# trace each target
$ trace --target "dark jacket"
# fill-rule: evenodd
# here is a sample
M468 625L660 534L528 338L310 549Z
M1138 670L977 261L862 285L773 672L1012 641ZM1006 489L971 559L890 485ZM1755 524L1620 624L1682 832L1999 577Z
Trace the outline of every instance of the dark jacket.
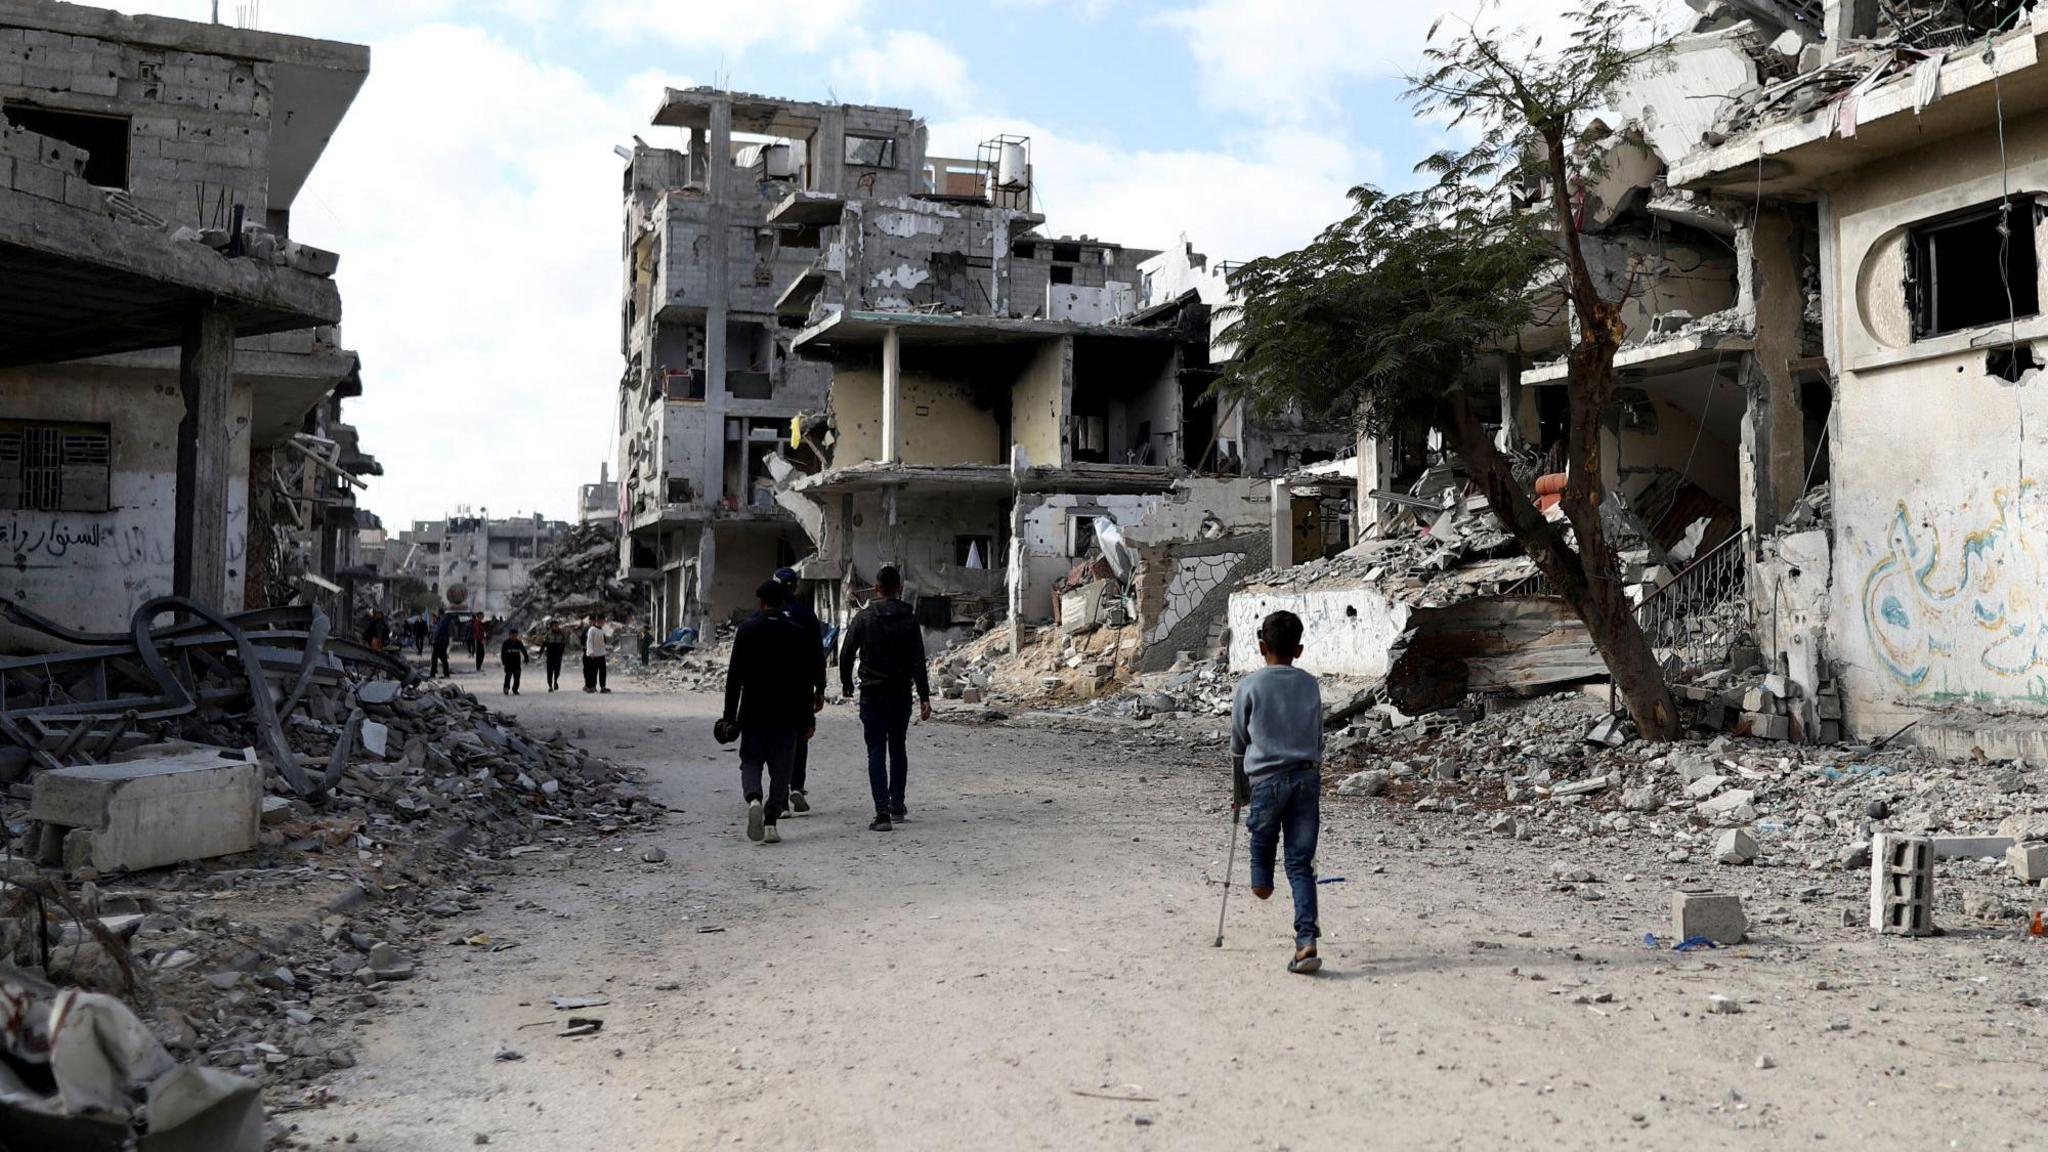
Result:
M515 638L508 638L501 645L500 655L501 663L507 667L514 667L522 665L528 658L528 651L522 640Z
M910 605L900 599L881 599L870 604L857 615L849 628L838 659L843 693L852 695L856 665L862 696L907 696L914 687L919 701L930 699L922 630Z
M736 721L742 729L771 728L806 729L811 722L813 698L825 689L824 655L812 636L782 613L757 612L741 624L735 636L726 680L724 717Z
M803 598L794 597L786 602L784 612L794 622L807 629L817 637L816 642L822 646L824 633L819 620L810 604Z
M452 618L445 615L437 620L432 636L432 643L437 648L446 649L449 645L451 640L452 626Z

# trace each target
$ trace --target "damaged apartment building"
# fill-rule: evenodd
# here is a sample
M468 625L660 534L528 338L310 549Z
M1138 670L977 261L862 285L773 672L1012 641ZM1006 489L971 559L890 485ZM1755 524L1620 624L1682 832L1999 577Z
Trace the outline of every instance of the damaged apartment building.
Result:
M708 89L669 91L653 123L684 131L685 148L634 147L627 170L620 467L627 576L650 583L661 629L722 623L751 606L753 586L779 566L800 565L827 620L840 620L883 563L900 565L921 618L932 631L1052 620L1060 583L1097 549L1098 523L1152 563L1152 593L1137 598L1151 638L1164 643L1199 602L1219 617L1228 576L1266 563L1267 485L1246 477L1247 428L1211 398L1211 310L1223 287L1198 254L1141 251L1091 238L1047 237L1035 202L1029 140L997 136L966 158L929 155L924 125L905 109L796 102Z
M1580 143L1598 161L1574 195L1590 258L1611 297L1628 293L1616 399L1604 421L1600 456L1615 529L1632 542L1629 581L1654 644L1689 663L1750 653L1780 698L1757 731L1800 740L1887 736L1913 724L1913 738L1947 752L2037 756L2047 751L2048 711L2039 556L2048 553L2036 460L2044 459L2042 211L2048 200L2048 13L2021 2L1696 0L1699 19L1663 63L1622 86L1616 127L1596 123ZM1233 619L1284 603L1315 614L1356 673L1384 674L1415 612L1471 595L1535 590L1524 559L1437 559L1433 567L1464 565L1459 583L1370 540L1357 561L1269 574L1237 597ZM1500 440L1528 463L1539 505L1562 479L1567 333L1561 304L1500 359ZM1456 527L1474 498L1417 446L1364 443L1358 460L1358 530L1369 537Z
M368 73L368 50L359 46L35 0L0 0L0 318L0 556L9 565L6 600L72 630L122 631L142 603L174 592L226 611L272 603L294 547L317 567L323 533L353 537L354 507L333 515L333 469L368 471L371 464L330 435L340 427L335 398L359 379L357 357L337 345L340 301L331 279L338 257L291 240L292 204ZM303 449L324 455L328 480L284 480ZM277 519L277 498L301 508Z

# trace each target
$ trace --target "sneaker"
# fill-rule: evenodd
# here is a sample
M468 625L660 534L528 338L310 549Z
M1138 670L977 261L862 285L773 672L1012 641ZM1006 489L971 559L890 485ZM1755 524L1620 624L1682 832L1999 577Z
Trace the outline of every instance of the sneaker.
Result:
M1319 971L1322 963L1320 957L1311 949L1297 950L1297 955L1288 963L1287 969L1290 973L1301 974L1313 974ZM1306 955L1302 954L1305 950Z
M892 823L887 815L877 815L871 822L868 827L870 831L886 832L892 830Z
M776 824L770 823L765 825L762 838L764 843L771 844L781 843L781 839Z
M604 694L609 694L613 691L607 687L599 689L599 691Z
M765 815L762 802L759 798L748 801L747 830L747 835L750 840L758 842L763 841Z
M790 804L792 812L803 814L810 812L810 806L803 792L793 790L790 794Z
M894 821L902 821L907 819L907 808L902 806L896 806L891 809L890 816Z

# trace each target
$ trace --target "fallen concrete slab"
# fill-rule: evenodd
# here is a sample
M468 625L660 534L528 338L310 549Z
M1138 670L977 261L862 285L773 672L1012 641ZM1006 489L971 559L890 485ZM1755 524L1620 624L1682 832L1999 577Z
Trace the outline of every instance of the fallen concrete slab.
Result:
M250 750L230 750L183 744L138 748L130 760L47 771L37 776L29 815L49 828L82 830L90 835L90 849L71 849L101 872L132 871L247 851L255 847L261 816L263 769Z
M1561 599L1545 597L1485 597L1441 607L1413 609L1408 629L1392 646L1386 683L1390 700L1405 713L1435 711L1462 701L1469 692L1496 691L1527 692L1607 675L1607 671L1584 626Z

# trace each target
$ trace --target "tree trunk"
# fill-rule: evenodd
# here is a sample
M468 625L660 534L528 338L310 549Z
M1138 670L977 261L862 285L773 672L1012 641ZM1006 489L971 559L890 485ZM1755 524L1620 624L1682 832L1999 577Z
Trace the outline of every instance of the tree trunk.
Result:
M1471 467L1492 510L1586 627L1642 737L1651 741L1670 741L1681 735L1677 712L1653 650L1624 593L1612 548L1600 527L1596 505L1589 534L1566 507L1580 545L1576 551L1532 503L1461 392L1453 397L1449 432L1458 455ZM1574 481L1585 465L1573 460Z

